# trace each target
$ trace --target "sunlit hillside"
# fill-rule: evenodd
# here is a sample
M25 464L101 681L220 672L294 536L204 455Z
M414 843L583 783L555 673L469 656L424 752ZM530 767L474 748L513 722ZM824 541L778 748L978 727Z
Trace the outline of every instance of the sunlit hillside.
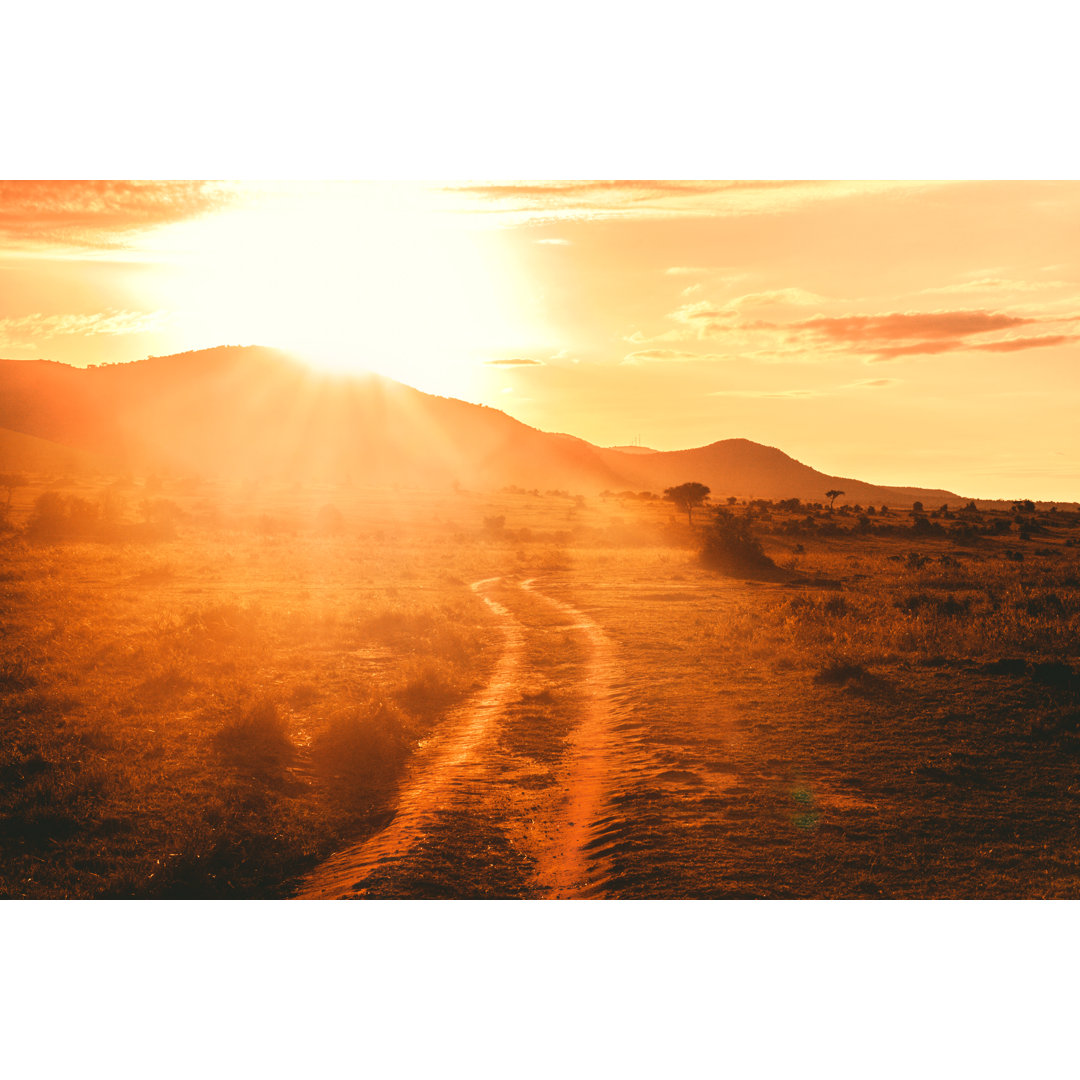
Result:
M625 448L599 448L581 439L540 432L494 409L427 394L377 374L333 375L316 371L276 350L234 346L82 370L46 361L0 361L0 425L99 456L116 471L295 482L496 489L505 486L547 489L661 491L693 477L720 494L740 497L821 499L827 490L840 487L848 503L957 502L958 496L947 491L888 487L825 475L775 449L743 439L728 439L699 448L660 453L627 453Z

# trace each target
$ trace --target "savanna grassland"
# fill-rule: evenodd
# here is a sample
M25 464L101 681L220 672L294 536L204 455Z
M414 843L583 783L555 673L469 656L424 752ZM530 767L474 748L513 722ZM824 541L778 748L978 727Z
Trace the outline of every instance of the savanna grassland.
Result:
M855 508L761 503L729 507L772 560L710 568L698 557L711 512L687 516L656 497L511 490L488 493L275 488L157 480L114 482L34 479L14 489L0 548L0 708L0 895L8 897L279 897L303 895L494 897L1072 897L1080 895L1080 673L1080 514L1037 508L864 512Z
M498 512L521 498L336 491L269 491L190 484L30 480L15 487L0 545L0 697L4 726L0 765L0 894L10 897L240 897L288 895L293 877L344 842L380 825L410 752L452 705L481 686L493 661L491 616L466 583L484 575L556 565L578 508L569 496L555 495L515 514L521 524L507 532Z

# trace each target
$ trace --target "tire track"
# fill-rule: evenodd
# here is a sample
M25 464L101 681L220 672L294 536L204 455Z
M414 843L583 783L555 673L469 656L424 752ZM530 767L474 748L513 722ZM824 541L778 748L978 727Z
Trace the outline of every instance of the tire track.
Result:
M555 899L581 898L595 893L603 887L604 868L597 865L601 853L595 849L596 829L612 785L613 762L617 749L614 731L616 712L612 689L618 670L614 644L595 621L573 606L538 590L535 578L522 583L522 587L571 620L567 629L581 632L587 643L587 657L577 683L582 697L579 721L571 737L569 755L559 778L567 796L564 805L556 806L550 840L537 855L537 884L547 897Z
M334 899L357 895L374 872L400 862L428 836L441 816L484 777L484 756L481 749L519 684L524 646L524 628L505 607L483 594L483 588L501 579L493 578L473 583L470 587L498 618L504 637L502 653L484 690L454 711L444 724L442 730L416 753L410 773L404 784L393 820L377 834L332 856L305 878L298 899Z
M504 638L502 653L485 689L449 715L436 738L416 752L392 821L381 832L333 856L306 877L298 898L432 895L431 878L454 882L453 891L434 894L460 896L496 895L561 899L604 896L611 873L608 855L624 846L632 821L611 808L611 794L628 790L648 768L648 757L635 749L616 646L599 624L533 579L516 584L492 577L470 586L498 619ZM540 696L550 703L547 712L532 705ZM496 600L489 594L498 588L511 590ZM542 684L548 689L540 695L526 691Z

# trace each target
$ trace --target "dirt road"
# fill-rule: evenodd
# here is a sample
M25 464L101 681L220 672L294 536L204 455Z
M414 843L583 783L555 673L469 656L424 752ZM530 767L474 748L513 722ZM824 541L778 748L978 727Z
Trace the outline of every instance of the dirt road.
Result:
M501 653L488 684L447 718L436 736L418 750L402 788L393 819L378 834L333 856L309 875L298 894L300 898L419 898L423 897L552 898L603 897L612 871L607 857L618 850L628 823L613 807L612 799L651 767L626 709L626 689L617 648L596 621L555 595L552 583L493 578L471 585L499 621L503 636Z

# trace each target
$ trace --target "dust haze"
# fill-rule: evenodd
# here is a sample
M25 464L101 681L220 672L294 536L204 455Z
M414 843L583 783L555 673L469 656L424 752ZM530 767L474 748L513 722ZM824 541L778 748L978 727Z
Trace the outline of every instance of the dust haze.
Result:
M819 472L775 449L738 438L679 453L604 447L524 426L499 411L428 395L379 376L323 376L271 350L221 349L86 370L31 360L0 364L1 582L0 896L24 898L1068 898L1079 895L1077 793L1080 788L1080 514L1075 503L982 500L933 488L888 488Z

